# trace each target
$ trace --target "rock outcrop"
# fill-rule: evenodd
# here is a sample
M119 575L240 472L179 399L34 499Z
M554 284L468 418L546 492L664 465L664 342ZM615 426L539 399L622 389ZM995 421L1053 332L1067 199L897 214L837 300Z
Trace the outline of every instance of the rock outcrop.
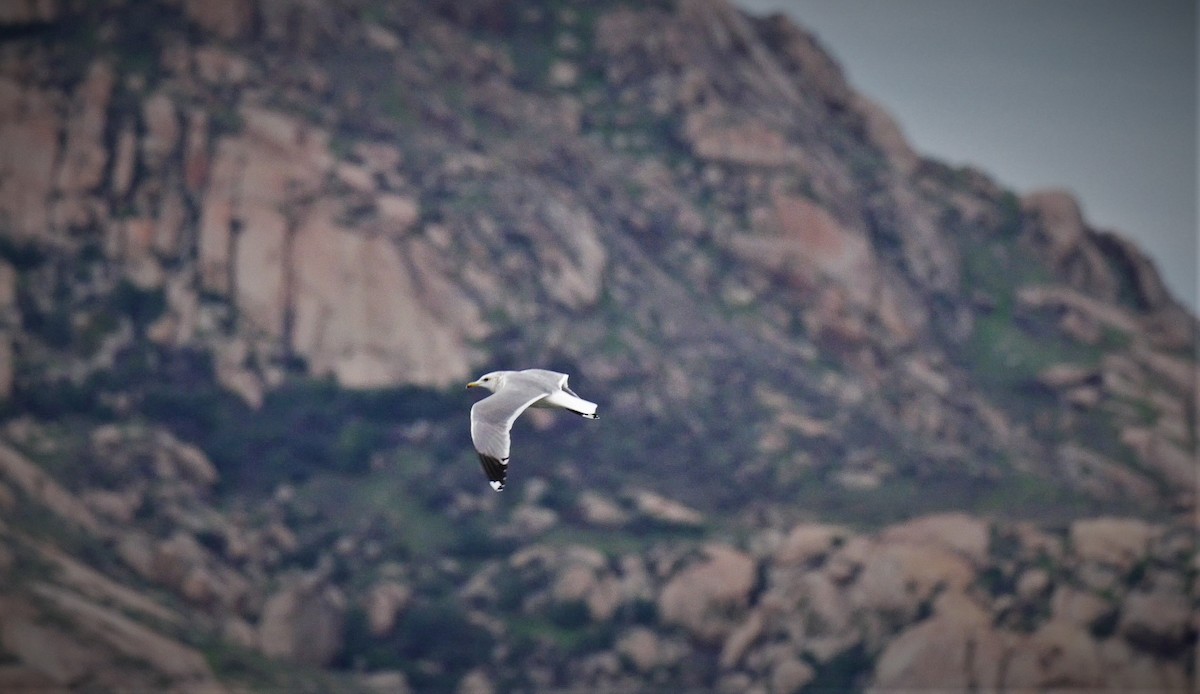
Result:
M324 578L318 575L299 578L268 598L264 606L258 636L260 647L266 655L303 665L327 665L341 648L346 606L345 598L338 589L328 584Z
M30 0L0 4L0 689L24 690L747 691L946 689L1185 689L1196 673L1196 319L1170 296L1149 259L1120 235L1093 228L1077 201L1061 190L1015 196L979 171L952 168L915 153L883 109L856 92L814 37L782 16L752 18L724 0L531 4L513 12L493 0L393 3L163 0L105 3ZM563 368L606 412L592 428L533 410L517 423L513 491L497 496L480 483L457 385L488 365Z
M733 548L719 545L711 545L703 549L704 559L676 575L664 588L659 599L658 611L667 624L678 624L700 640L720 641L734 626L727 615L745 609L756 579L755 565L752 559Z

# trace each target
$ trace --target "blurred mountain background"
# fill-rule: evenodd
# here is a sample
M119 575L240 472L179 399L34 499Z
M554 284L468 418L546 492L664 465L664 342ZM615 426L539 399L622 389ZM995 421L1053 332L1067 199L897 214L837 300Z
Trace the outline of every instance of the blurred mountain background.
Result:
M748 16L724 0L576 1L163 0L154 2L18 0L0 6L0 690L236 691L831 691L937 687L1186 690L1195 682L1197 631L1195 317L1170 294L1147 256L1121 235L1093 229L1070 194L1052 190L1017 196L977 169L952 167L914 152L887 113L848 85L836 60L790 18ZM602 404L598 423L533 411L517 422L509 489L492 493L469 446L466 381L488 369L532 366L568 371L578 393Z

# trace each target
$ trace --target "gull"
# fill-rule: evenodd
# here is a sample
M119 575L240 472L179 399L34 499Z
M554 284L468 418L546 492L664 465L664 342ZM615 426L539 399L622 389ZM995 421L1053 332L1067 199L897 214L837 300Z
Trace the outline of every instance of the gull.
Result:
M472 440L491 487L498 492L504 488L509 460L510 430L517 417L529 407L565 409L588 419L597 419L597 404L581 398L567 386L568 375L544 369L528 369L519 371L493 371L467 384L467 388L480 387L494 393L473 404L470 414Z

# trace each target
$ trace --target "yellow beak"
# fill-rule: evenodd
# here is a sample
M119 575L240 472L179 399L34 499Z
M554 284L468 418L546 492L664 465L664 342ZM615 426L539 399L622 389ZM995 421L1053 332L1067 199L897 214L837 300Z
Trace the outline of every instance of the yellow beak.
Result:
M477 381L473 381L466 384L466 388L478 387L479 383Z

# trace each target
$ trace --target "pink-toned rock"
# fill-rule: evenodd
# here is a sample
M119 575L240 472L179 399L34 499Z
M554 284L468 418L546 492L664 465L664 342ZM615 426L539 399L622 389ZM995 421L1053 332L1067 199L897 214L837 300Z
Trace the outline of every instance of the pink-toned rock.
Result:
M282 213L270 205L247 201L242 207L240 219L243 226L235 241L233 276L236 293L234 298L242 325L251 335L264 335L276 339L284 339L285 315L289 301L288 262L288 223Z
M846 591L829 576L824 573L809 572L803 575L800 585L800 598L807 606L804 612L806 637L803 641L806 648L810 648L821 662L826 662L835 652L821 652L821 647L813 648L816 637L829 638L832 645L839 647L852 643L858 639L854 627L855 618L854 607Z
M951 392L952 384L948 376L922 356L916 356L905 362L905 370L910 377L938 396L945 397Z
M984 627L992 625L992 615L986 603L981 603L977 598L956 590L948 590L938 594L933 601L933 614L940 616L944 616L958 622Z
M933 596L934 592L941 589L964 591L975 579L975 571L971 562L959 553L935 544L919 545L906 542L886 543L880 542L864 559L857 579L849 589L852 602L859 607L867 610L896 612L915 616L921 604Z
M19 693L29 692L39 694L69 694L73 691L70 686L60 684L51 677L23 664L17 663L8 663L0 666L0 691Z
M538 214L541 223L530 231L537 257L541 283L552 298L568 308L579 309L593 305L599 299L608 258L607 250L600 240L598 223L588 209L577 205L571 205L557 198L548 198L542 204Z
M627 658L639 672L646 673L651 671L662 663L660 655L660 640L654 632L644 627L633 627L618 638L616 645L617 653Z
M603 622L612 618L623 603L626 597L624 583L620 580L610 575L603 577L596 582L594 589L585 596L584 602L593 621Z
M696 156L704 160L769 167L795 165L803 160L803 155L798 147L789 144L781 132L758 120L748 119L731 121L722 113L711 111L694 111L686 116L683 129L684 135Z
M827 420L817 419L798 412L783 411L777 415L776 420L780 426L793 431L807 438L824 438L833 434L833 425Z
M397 670L386 670L364 673L357 678L366 691L378 694L411 694L412 690L403 671Z
M13 484L32 500L49 510L61 518L93 535L99 534L101 529L100 522L88 507L38 466L15 449L0 442L0 478Z
M475 356L467 343L487 333L476 308L445 274L446 258L415 238L403 248L378 235L356 232L335 224L336 205L318 202L308 209L293 233L279 210L295 206L294 197L316 190L331 162L327 135L289 116L258 107L243 107L246 132L218 143L200 218L199 266L205 288L226 296L236 286L236 302L252 335L292 340L294 348L308 359L314 373L333 373L342 384L357 387L401 384L449 384L467 376ZM294 315L294 329L284 336L284 316ZM243 377L240 371L226 369L229 384ZM557 285L571 293L571 281Z
M855 578L868 557L876 551L876 544L874 540L864 536L856 535L850 537L842 546L832 553L825 567L824 573L836 584L843 585Z
M155 582L178 591L183 583L184 579L192 569L204 565L207 558L206 551L193 536L181 530L168 539L157 543L153 550L151 570Z
M1150 345L1156 349L1187 352L1192 345L1197 328L1195 316L1182 306L1171 302L1148 315L1142 317L1142 322ZM1185 382L1194 384L1198 378L1194 374Z
M816 678L816 670L804 661L793 657L784 659L775 665L771 674L771 691L780 694L796 694Z
M810 524L806 523L793 527L775 554L775 562L781 565L802 565L827 554L837 541L844 539L851 534L845 527L823 524Z
M42 583L33 589L41 598L50 602L59 613L96 644L102 644L125 657L147 663L168 678L183 681L199 689L216 685L211 669L200 652L136 621L118 611L92 602L72 592Z
M1046 592L1051 583L1051 578L1048 572L1040 568L1031 568L1021 573L1018 579L1015 592L1018 598L1028 601L1035 600Z
M387 193L377 196L375 203L380 215L388 224L389 231L400 233L409 230L420 218L420 207L418 201L411 197Z
M1050 264L1057 265L1084 241L1086 230L1081 210L1074 196L1064 190L1045 190L1026 195L1021 201L1022 207L1037 220L1049 252Z
M184 225L190 223L189 212L181 192L173 187L164 192L159 201L156 213L152 246L155 253L165 259L175 259L180 257L183 251Z
M1186 673L1186 658L1157 658L1132 647L1120 637L1114 637L1100 643L1099 650L1104 676L1104 687L1111 691L1177 692L1196 691L1196 681Z
M1002 638L988 627L969 620L960 620L946 614L940 614L906 629L888 642L876 664L869 692L934 689L966 690L977 687L987 691L999 687L998 677L1003 659L1004 646Z
M69 633L56 626L38 624L23 616L11 615L0 621L0 643L6 652L11 654L28 667L62 685L76 684L90 672L101 665L102 657L94 648L90 648Z
M887 111L868 98L856 93L851 100L852 105L863 117L868 138L884 153L888 161L898 174L907 176L915 171L920 161L920 156L912 149L898 124Z
M171 98L162 92L158 92L146 99L142 106L142 120L146 129L142 141L142 149L143 161L149 170L156 171L174 151L180 141L181 130L177 113Z
M872 301L877 280L874 270L874 263L869 244L861 234L842 225L823 207L802 197L779 193L772 197L772 207L777 235L739 235L731 239L733 251L745 259L761 266L773 273L785 275L792 283L801 286L815 285L819 277L831 278L857 305L866 306Z
M1105 676L1096 642L1088 632L1073 624L1051 621L1042 626L1030 636L1016 641L1004 672L1003 687L1025 690L1052 688L1099 688L1105 683Z
M276 548L286 553L294 552L299 546L299 541L294 532L285 524L281 521L276 521L269 524L264 530L263 536Z
M1039 526L1027 521L1018 521L1012 525L1010 531L1021 547L1022 554L1027 558L1046 557L1056 562L1062 559L1064 552L1064 541L1059 535L1047 532Z
M216 468L202 450L191 444L176 439L172 436L164 435L160 440L163 447L168 450L183 478L199 484L204 487L212 487L219 479L219 474Z
M1102 393L1098 388L1090 387L1082 387L1072 389L1065 394L1065 400L1069 403L1077 407L1085 409L1089 409L1098 405L1102 399Z
M194 194L199 193L207 182L210 168L209 137L208 125L209 121L207 112L201 109L192 109L187 116L184 138L184 160L183 165L184 185L188 192Z
M326 666L341 648L346 610L345 600L340 591L316 577L305 577L290 583L268 598L264 606L258 630L260 648L267 656L303 665Z
M562 602L581 601L596 587L596 576L592 568L581 564L574 564L558 575L553 586L551 592L555 600Z
M81 500L96 513L122 524L129 524L143 504L143 496L137 489L129 489L121 492L101 489L93 489L85 491L81 496Z
M339 162L334 169L334 173L339 181L353 190L364 193L371 193L378 187L373 172L366 167L348 162Z
M1041 371L1038 375L1038 381L1050 388L1059 389L1083 385L1089 382L1099 380L1099 373L1097 369L1069 363L1063 363L1050 366Z
M747 651L762 634L766 621L762 610L753 610L746 619L731 632L723 643L719 657L719 663L723 669L731 669L736 668Z
M1120 441L1134 451L1144 466L1153 470L1171 485L1184 489L1195 489L1198 470L1195 452L1181 447L1147 427L1127 427L1120 432Z
M1151 592L1134 591L1127 596L1121 608L1119 630L1130 642L1152 651L1157 651L1169 656L1186 642L1188 631L1194 620L1190 602L1183 594L1159 590Z
M703 524L703 516L696 510L648 490L642 489L630 491L629 495L637 511L645 516L660 522L672 525L697 527Z
M573 86L578 82L580 73L579 67L575 63L564 60L557 60L549 67L547 79L550 85L555 87L564 88L568 88Z
M1103 618L1112 614L1114 607L1107 601L1093 593L1068 586L1060 586L1054 592L1051 599L1051 611L1054 619L1058 621L1075 624L1086 629L1090 629Z
M54 565L54 578L56 583L91 600L114 606L128 614L151 618L161 624L181 624L182 620L178 613L155 601L151 594L128 587L109 578L104 574L75 559L69 554L49 545L39 545L35 548L41 558Z
M1073 443L1066 443L1057 450L1062 477L1094 497L1100 499L1111 499L1126 498L1150 505L1160 498L1160 492L1153 482L1128 466L1109 459L1095 452Z
M455 694L496 694L496 686L488 675L486 670L482 668L475 668L463 676L455 690Z
M244 83L249 79L251 72L251 65L246 59L239 55L212 45L198 46L192 54L195 70L200 79L211 84L236 86Z
M156 580L157 574L155 567L155 552L151 538L144 533L139 531L124 532L120 537L115 548L117 556L139 576L146 580Z
M364 164L372 171L378 173L391 171L397 169L403 160L403 154L398 148L392 145L378 142L360 142L355 145L353 151Z
M986 521L961 512L951 512L920 517L888 528L880 535L880 541L886 543L906 543L938 546L955 552L970 560L976 566L982 566L988 559L990 540L990 527Z
M369 628L372 635L380 637L389 633L395 625L398 616L411 599L412 591L409 587L396 581L387 580L372 586L368 593L366 607Z
M232 288L233 229L243 154L242 147L236 139L227 138L220 141L217 147L217 153L210 172L207 190L202 200L198 239L198 263L202 289L227 297Z
M124 127L117 137L110 185L113 192L118 196L122 196L128 193L131 187L135 171L137 143L137 135L131 127Z
M614 502L596 493L588 491L581 494L578 501L578 510L585 523L601 527L620 527L626 524L629 519L628 514Z
M257 633L253 625L238 616L230 616L221 627L221 636L228 642L241 648L252 650L256 648L258 643Z
M331 373L347 387L368 387L403 384L446 385L466 378L476 358L467 341L482 336L485 328L474 305L452 284L437 272L443 260L433 257L421 262L430 251L418 240L409 240L405 254L397 243L382 236L366 236L339 227L319 211L315 211L296 232L293 255L294 289L294 348L308 359L314 375Z
M733 629L737 622L737 613L745 607L756 578L756 566L753 558L729 546L715 544L705 547L705 559L686 568L671 578L660 594L658 603L659 613L664 622L682 626L696 638L707 641L719 641Z
M487 334L478 310L447 275L447 258L419 238L400 244L384 236L345 228L334 221L340 210L332 201L315 200L291 223L280 210L296 209L297 199L317 192L334 161L328 149L328 134L283 113L246 105L239 110L245 122L244 133L220 141L210 174L200 219L199 265L203 287L226 297L236 286L236 304L252 339L291 340L293 348L308 360L314 374L334 374L343 386L368 387L402 384L443 385L466 378L476 357L468 343ZM257 390L242 370L226 364L227 382L245 392ZM383 204L398 219L420 213L399 197ZM555 286L573 294L573 280L565 274ZM284 335L286 317L295 318L288 335Z
M320 181L321 175L333 166L334 159L329 150L330 135L325 131L308 124L290 115L260 106L244 104L237 110L244 123L244 136L249 142L266 150L273 150L274 159L299 166L290 172L270 172L275 180L293 181L292 185L302 185L311 191ZM268 197L278 197L279 182L267 184ZM252 184L259 181L247 180Z
M327 149L327 136L288 116L256 107L245 107L240 111L246 122L245 133L219 141L201 208L199 258L202 284L206 289L226 296L237 285L239 307L250 312L258 328L277 338L281 332L285 262L283 247L287 223L281 210L294 209L297 197L316 190L330 159ZM188 159L201 156L194 151L204 143L204 117L194 116L189 126ZM235 240L234 225L239 225L243 232Z
M16 239L32 239L45 237L49 230L48 201L53 188L55 167L60 151L61 117L53 95L33 88L27 90L18 83L6 77L0 77L0 213L8 219L8 227Z
M368 23L365 27L365 36L368 44L375 48L385 51L394 51L400 48L402 44L401 39L394 33L374 23Z
M211 603L215 600L220 589L218 585L220 580L214 573L204 566L194 566L183 577L178 588L179 594L187 600L198 605L205 605Z
M58 0L11 0L0 4L0 25L17 25L52 22L58 19L60 15L60 5Z
M1145 325L1152 331L1151 340L1161 339L1166 348L1186 348L1193 344L1192 330L1196 324L1194 315L1180 309L1174 302L1153 259L1149 257L1131 240L1115 233L1099 232L1098 236L1104 240L1110 252L1120 258L1119 264L1129 270L1128 276L1141 303L1149 309ZM1156 318L1165 318L1176 325L1172 327L1156 325Z
M1161 529L1142 520L1134 518L1097 518L1077 520L1070 527L1070 539L1075 555L1082 560L1105 564L1124 571L1131 569L1136 562L1147 555L1150 543L1161 534Z
M252 27L255 13L254 6L250 0L184 0L183 5L184 11L188 19L204 30L212 32L222 39L230 40L246 36Z
M146 289L160 289L166 279L161 263L153 252L155 240L157 236L157 226L152 218L134 217L123 220L115 220L111 222L107 242L109 256L123 264L125 274L136 286Z
M266 391L265 385L257 370L247 365L250 348L246 339L236 338L218 343L214 346L215 358L214 370L217 381L223 388L242 399L252 409L259 409L264 402Z
M1017 292L1017 299L1022 305L1032 308L1052 308L1078 312L1086 319L1131 335L1140 332L1141 328L1135 317L1121 307L1092 296L1061 286L1038 286L1022 286Z
M104 180L109 157L105 141L105 131L107 123L107 112L117 74L106 62L97 61L90 67L86 76L73 95L70 115L66 124L66 142L59 168L57 180L58 189L69 196L96 189Z

